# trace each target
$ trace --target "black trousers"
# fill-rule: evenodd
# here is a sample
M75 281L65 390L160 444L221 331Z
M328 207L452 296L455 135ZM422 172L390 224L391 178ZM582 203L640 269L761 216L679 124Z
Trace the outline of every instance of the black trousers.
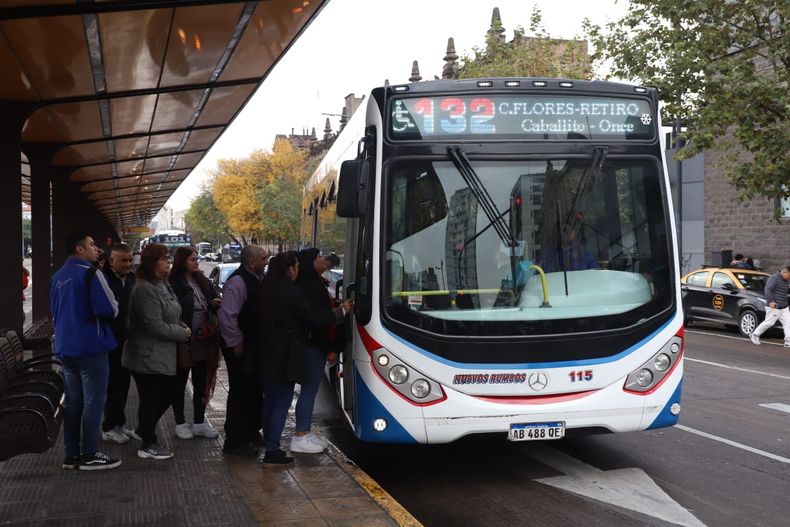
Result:
M223 354L228 372L229 390L227 401L225 428L225 447L236 447L245 445L253 440L256 436L260 437L258 431L262 425L262 386L257 375L244 372L243 359L236 357L231 349L223 349Z
M176 377L158 374L146 374L134 372L133 374L139 395L138 431L142 439L142 449L158 441L155 431L157 423L166 410L170 407L176 382Z
M172 403L176 424L181 424L185 423L184 409L184 395L185 389L189 375L191 369L192 377L193 397L192 395L194 424L199 424L204 422L205 410L206 406L203 404L202 400L206 385L207 369L207 361L194 362L191 368L179 368L178 367L176 378L176 386L174 392L174 397Z
M109 362L109 375L107 395L104 411L104 421L102 425L102 430L106 432L111 430L117 426L122 427L126 424L125 409L127 401L131 378L130 372L121 365L123 342L120 342L118 348L113 350L108 354Z

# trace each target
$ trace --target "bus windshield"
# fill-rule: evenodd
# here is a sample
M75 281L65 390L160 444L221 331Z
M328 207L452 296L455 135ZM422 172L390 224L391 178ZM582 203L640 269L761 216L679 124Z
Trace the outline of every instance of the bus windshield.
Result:
M557 334L627 327L670 306L673 298L668 231L661 196L665 194L657 160L648 157L621 159L599 156L597 151L593 157L490 161L394 161L385 167L386 217L383 294L384 309L389 319L438 334L502 335L511 334Z

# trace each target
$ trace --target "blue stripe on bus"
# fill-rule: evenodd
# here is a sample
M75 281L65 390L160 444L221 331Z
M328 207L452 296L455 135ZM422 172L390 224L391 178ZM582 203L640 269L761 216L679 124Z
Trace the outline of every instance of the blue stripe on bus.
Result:
M355 368L355 398L354 413L355 421L354 426L356 436L363 441L374 442L399 443L408 443L413 444L417 442L414 438L393 416L375 396L365 383L357 370ZM387 426L384 431L378 432L373 427L373 421L378 418L386 419Z
M674 318L669 320L648 336L625 350L615 355L606 357L572 361L529 363L505 363L499 364L483 363L461 363L449 360L443 357L439 356L411 343L382 327L385 332L409 348L422 354L436 361L455 368L485 370L546 368L590 365L607 363L616 361L636 351L656 336L667 327Z
M678 385L660 413L647 429L653 429L671 426L673 426L678 423L679 416L673 415L670 410L671 406L675 403L680 403L683 380L682 378Z

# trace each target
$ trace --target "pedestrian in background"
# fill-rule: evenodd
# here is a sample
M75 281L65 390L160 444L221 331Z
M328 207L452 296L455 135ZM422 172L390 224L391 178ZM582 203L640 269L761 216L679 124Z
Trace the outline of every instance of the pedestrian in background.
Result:
M298 253L293 250L272 257L263 284L263 317L266 339L262 354L262 370L264 395L263 413L264 444L266 451L263 460L264 466L286 465L294 461L279 447L289 407L292 401L295 383L305 383L307 366L306 349L308 329L327 328L334 323L340 322L345 314L351 310L352 302L347 301L337 308L312 306L301 289L293 284L300 272Z
M242 249L240 257L241 265L229 278L223 286L223 294L219 312L220 333L223 344L222 351L228 371L229 387L226 411L224 453L232 455L254 456L258 453L257 446L261 445L262 391L260 379L260 358L262 315L261 287L263 270L267 262L268 254L263 248L255 245L247 245Z
M209 281L200 270L197 251L192 247L179 247L176 251L169 279L170 284L177 296L181 307L181 321L191 329L192 335L188 342L188 360L183 364L178 364L177 373L177 383L172 403L176 424L176 436L182 439L190 439L196 436L215 438L220 434L205 420L205 410L213 392L219 361L219 338L216 311L220 304L219 300ZM192 380L193 425L186 423L184 412L184 393L190 371Z
M65 385L64 446L63 469L97 470L114 468L122 464L120 459L112 459L97 450L102 412L106 400L109 370L108 353L117 346L109 322L118 315L118 305L104 277L94 266L98 255L98 250L91 236L84 233L72 233L66 237L66 251L69 256L65 263L52 277L50 284L50 303L55 335L54 344L55 354L62 363Z
M788 281L790 281L790 267L785 266L779 272L770 276L766 283L765 289L766 303L766 318L750 335L751 342L756 345L761 345L760 336L766 331L775 325L777 320L781 322L784 333L784 347L790 347L790 311L788 308Z
M327 326L310 328L307 332L305 345L305 369L295 410L296 429L290 445L291 452L308 453L320 453L326 448L327 442L311 432L311 423L315 399L323 376L328 355L334 352L330 338L330 329L336 324L333 319ZM298 255L299 263L299 273L295 283L304 294L312 309L325 310L334 307L327 288L327 281L321 276L324 272L334 267L335 258L320 255L318 248L301 249Z
M131 374L121 363L123 347L126 340L126 328L129 299L135 283L135 275L131 272L132 252L128 245L119 243L111 246L108 262L102 271L118 305L118 316L109 323L117 345L109 354L109 378L102 430L102 440L124 445L130 438L141 439L134 430L125 428L126 421L125 410L131 378Z
M157 423L172 401L175 384L177 343L187 341L191 335L191 328L181 323L181 307L174 292L167 282L170 268L170 253L166 246L153 243L146 246L142 252L140 265L137 271L137 281L130 295L128 317L128 337L123 350L122 365L132 372L139 393L138 432L142 440L142 446L137 452L137 456L144 459L167 459L173 456L171 451L159 443L155 431Z

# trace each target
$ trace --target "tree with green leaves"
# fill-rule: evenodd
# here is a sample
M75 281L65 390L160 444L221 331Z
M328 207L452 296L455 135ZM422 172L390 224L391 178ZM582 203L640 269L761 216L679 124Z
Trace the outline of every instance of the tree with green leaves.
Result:
M304 186L309 176L307 156L294 147L289 141L281 139L276 141L263 174L264 183L259 191L258 198L262 216L262 226L263 238L276 241L281 250L287 244L298 242L300 233L301 201Z
M521 26L515 28L513 40L507 41L498 8L494 8L491 25L486 35L485 46L473 48L473 55L461 57L461 65L456 73L458 78L505 77L555 77L575 79L590 79L592 74L590 57L587 52L586 40L564 40L552 38L543 26L541 11L535 6L531 18L529 27L530 37Z
M744 0L740 1L700 0L679 2L675 0L630 0L631 8L624 18L601 27L588 24L586 28L596 48L595 58L612 64L611 76L658 88L663 105L664 121L682 122L687 130L681 135L687 142L679 153L679 158L687 158L708 149L724 152L722 170L744 200L763 195L768 198L790 197L790 38L790 4L785 0Z
M227 220L224 215L217 207L213 197L212 190L210 184L202 186L199 194L194 198L185 214L185 220L188 231L195 242L202 241L209 241L215 246L227 243L232 237L229 231Z

